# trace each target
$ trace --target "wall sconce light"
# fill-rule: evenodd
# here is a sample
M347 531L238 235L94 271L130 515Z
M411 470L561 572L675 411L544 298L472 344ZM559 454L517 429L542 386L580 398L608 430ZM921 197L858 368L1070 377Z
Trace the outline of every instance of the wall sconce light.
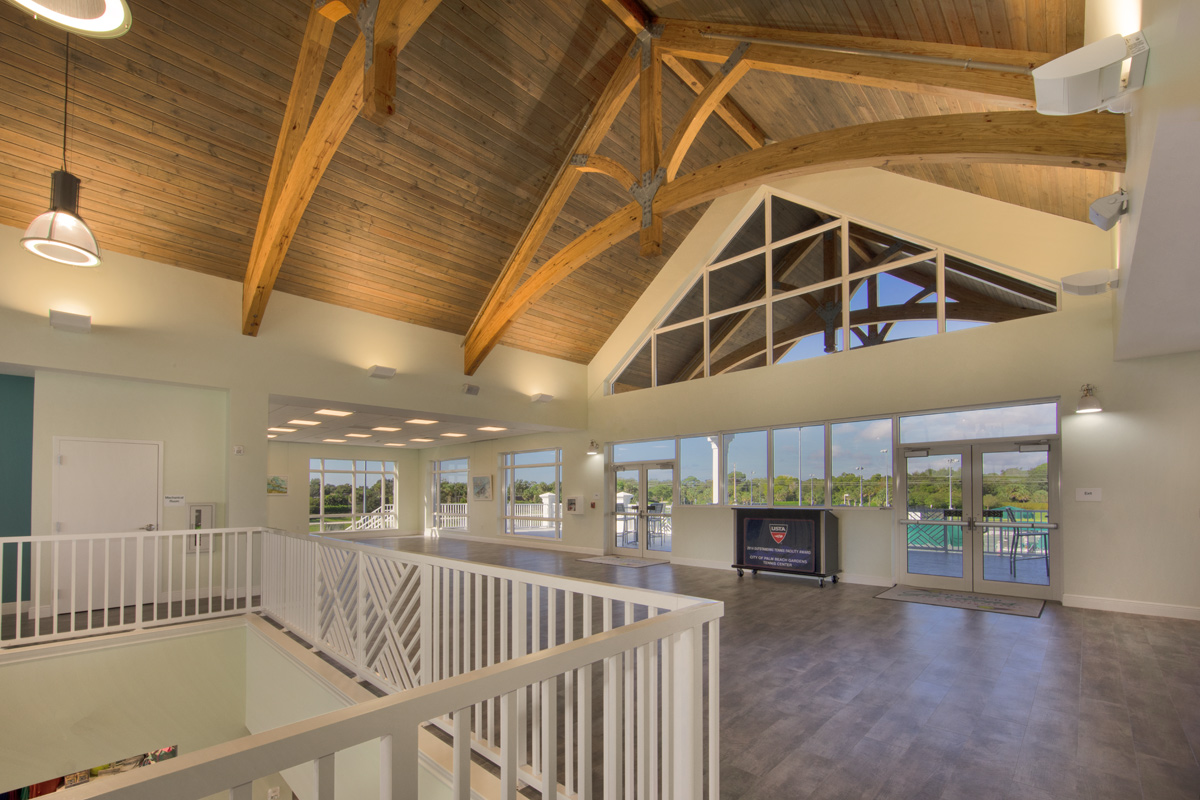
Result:
M1094 394L1095 386L1091 384L1084 384L1081 388L1082 393L1077 406L1077 413L1096 413L1102 410L1101 404Z
M587 455L598 455L600 452L600 446L593 438L589 444L587 451L586 450Z
M91 327L91 316L71 313L50 309L49 314L49 320L51 327L60 331L76 333L90 333Z
M531 396L532 402L539 403L546 403L552 401L555 397L552 395L539 393Z
M480 391L480 386L468 383L464 383L462 389L463 393L470 396L477 396Z
M392 379L398 371L394 368L378 365L372 365L367 372L368 376L372 378L383 379Z

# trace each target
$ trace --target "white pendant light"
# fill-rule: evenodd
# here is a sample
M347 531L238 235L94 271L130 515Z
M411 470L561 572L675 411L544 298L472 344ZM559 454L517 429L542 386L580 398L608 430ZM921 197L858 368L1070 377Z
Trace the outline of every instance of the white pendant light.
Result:
M8 0L11 4L24 9L37 19L70 32L94 38L113 38L121 36L129 30L131 25L131 12L125 0L41 0Z
M66 170L67 115L70 38L67 34L64 79L63 169L52 172L50 209L33 220L21 241L24 247L35 254L56 262L80 266L94 266L100 263L100 253L95 237L78 214L79 179Z

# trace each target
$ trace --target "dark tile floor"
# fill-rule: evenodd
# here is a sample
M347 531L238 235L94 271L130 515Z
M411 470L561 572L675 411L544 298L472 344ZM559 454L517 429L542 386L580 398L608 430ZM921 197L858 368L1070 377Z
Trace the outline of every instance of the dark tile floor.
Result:
M942 798L949 800L1200 799L1200 623L1066 608L1049 602L1041 618L1034 619L874 599L882 589L841 583L819 589L814 581L763 574L738 579L734 572L664 565L638 569L583 563L573 554L460 541L417 538L381 541L380 546L715 598L726 603L722 632L722 798L737 798Z

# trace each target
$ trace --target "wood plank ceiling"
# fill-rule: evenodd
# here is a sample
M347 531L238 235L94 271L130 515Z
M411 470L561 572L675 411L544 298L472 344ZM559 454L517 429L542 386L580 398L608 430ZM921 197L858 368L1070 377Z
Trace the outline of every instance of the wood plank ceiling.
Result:
M465 334L633 36L600 0L445 0L400 53L396 115L383 128L357 118L321 181L287 253L274 289L449 332ZM72 39L67 163L82 180L81 211L104 248L241 282L308 12L305 0L133 0L133 31L118 40ZM1061 53L1082 45L1084 0L825 0L800 3L780 0L648 2L652 14L715 23L745 23L809 31ZM0 6L0 223L22 228L46 206L49 173L61 164L64 35L5 3ZM560 283L506 331L503 344L574 361L589 362L704 210L700 206L666 221L662 256L642 258L632 236ZM752 72L729 95L774 140L887 119L989 110L976 102ZM950 166L892 166L898 173L1076 219L1085 219L1087 204L1112 184L1108 173L1047 167L992 165ZM630 198L606 175L585 175L526 274ZM710 118L684 161L681 175L748 149L723 121ZM598 153L639 171L638 93L636 87ZM664 142L696 95L673 74L663 70ZM358 31L347 21L338 25L318 97L324 93Z

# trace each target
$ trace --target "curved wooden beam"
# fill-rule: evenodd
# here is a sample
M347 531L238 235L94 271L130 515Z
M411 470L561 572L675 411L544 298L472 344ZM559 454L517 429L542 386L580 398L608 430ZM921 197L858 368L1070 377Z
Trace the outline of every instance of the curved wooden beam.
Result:
M655 211L664 217L726 194L764 182L844 169L914 163L1008 163L1123 171L1125 166L1125 121L1120 115L1092 114L1056 118L1025 111L1014 111L928 117L871 123L800 137L746 153L709 166L664 185L655 198ZM512 321L560 281L599 254L640 229L641 208L633 202L590 229L549 259L506 300L489 314L480 316L466 336L464 370L472 375Z
M662 162L666 169L666 181L674 180L684 157L705 123L726 95L749 70L751 65L742 58L745 48L740 48L717 71L702 90L677 126L663 154Z
M612 158L592 154L587 156L586 162L574 165L577 171L584 173L593 173L606 175L616 181L624 191L629 191L638 181L631 171Z

